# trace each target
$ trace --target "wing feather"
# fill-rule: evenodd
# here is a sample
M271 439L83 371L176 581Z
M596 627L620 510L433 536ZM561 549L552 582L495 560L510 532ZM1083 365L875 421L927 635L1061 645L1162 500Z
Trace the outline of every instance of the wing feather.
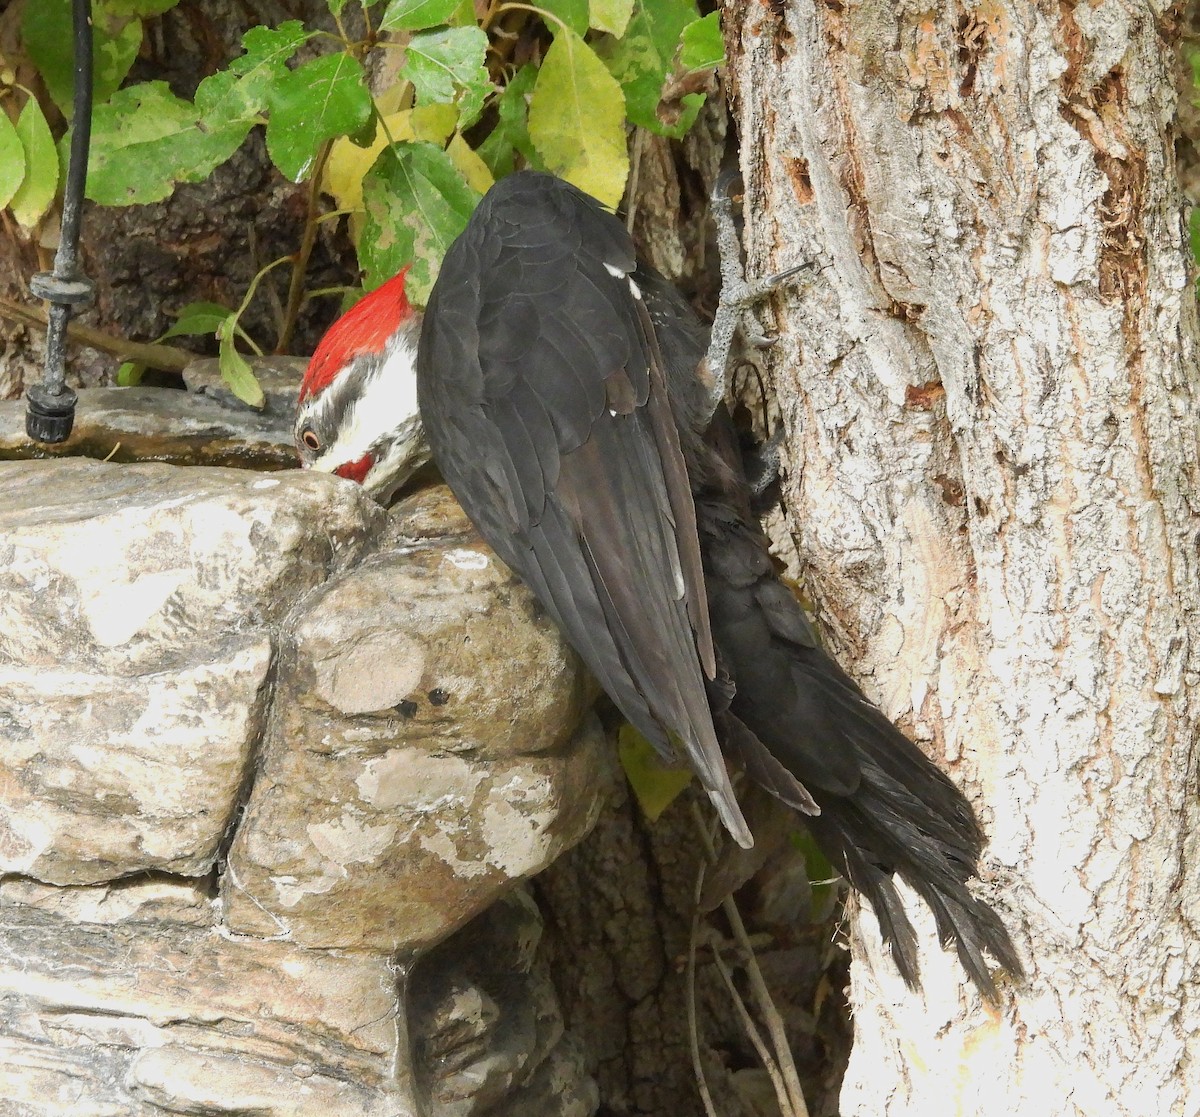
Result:
M541 600L625 715L665 754L681 744L731 832L744 846L751 842L720 752L704 685L715 665L690 481L670 409L653 323L628 279L637 264L625 228L587 196L551 177L522 172L492 189L446 257L425 316L418 361L419 399L435 460L480 532Z

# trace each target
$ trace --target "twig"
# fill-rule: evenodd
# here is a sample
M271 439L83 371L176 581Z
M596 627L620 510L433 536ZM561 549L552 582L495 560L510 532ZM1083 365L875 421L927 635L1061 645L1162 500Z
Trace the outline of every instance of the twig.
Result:
M278 258L259 269L252 278L241 302L226 321L229 329L244 338L258 356L263 356L262 350L239 323L248 308L259 286L268 273L278 267L295 262L292 256L284 256ZM225 328L225 322L218 329L218 338L222 337L221 329Z
M68 336L75 341L126 360L170 372L181 372L196 359L197 355L181 348L157 343L139 343L116 337L72 321L68 327ZM0 316L44 330L48 329L48 316L42 309L23 305L0 297Z
M796 1069L787 1040L785 1025L774 1003L752 947L739 911L732 897L728 895L723 902L723 908L733 930L735 939L742 950L744 963L754 996L776 1052L792 1108L797 1117L808 1117L808 1111Z
M564 20L554 13L533 5L512 0L507 0L495 10L499 14L514 10L526 11L536 14L546 23L553 22L561 29L570 30Z
M728 894L722 901L722 907L741 952L755 1002L767 1028L786 1090L786 1095L795 1117L808 1117L808 1111L790 1047L787 1041L784 1023L774 1003L758 963L750 940L733 896ZM716 854L712 839L704 824L698 805L694 801L691 805L694 819L710 864L716 864Z
M628 204L626 218L626 231L632 235L638 203L637 194L640 176L640 169L644 143L645 133L642 128L635 126L633 137L631 165L627 190Z
M716 943L712 941L711 946L714 963L728 990L743 1028L755 1049L774 1089L781 1114L787 1117L802 1117L795 1109L779 1067L768 1048L733 980L733 976L719 950ZM808 1116L804 1110L803 1117Z
M315 244L318 222L317 209L320 203L321 183L325 166L333 146L333 140L326 140L320 148L312 171L305 222L300 245L294 259L283 325L275 349L275 353L285 353L290 345L303 301L304 287L309 260Z
M266 298L269 302L277 337L282 333L285 323L285 310L276 285L268 284L265 289ZM254 226L248 228L248 241L253 265L257 272L261 267L260 262L261 258L258 241Z
M694 1073L704 1109L707 1117L718 1117L709 1091L700 1055L698 1022L696 1006L696 951L699 937L701 916L700 903L707 863L702 861L699 867L696 883L686 969L685 992L689 1043Z

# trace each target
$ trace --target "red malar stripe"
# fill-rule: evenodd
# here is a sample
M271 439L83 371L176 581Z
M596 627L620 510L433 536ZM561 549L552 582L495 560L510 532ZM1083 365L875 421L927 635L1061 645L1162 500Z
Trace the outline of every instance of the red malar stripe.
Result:
M354 461L345 463L334 470L336 475L359 484L363 483L367 474L374 464L372 455L368 453Z

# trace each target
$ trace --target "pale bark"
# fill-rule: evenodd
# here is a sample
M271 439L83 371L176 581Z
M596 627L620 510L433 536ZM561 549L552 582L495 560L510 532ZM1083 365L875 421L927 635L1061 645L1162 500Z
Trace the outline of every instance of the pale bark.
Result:
M1193 369L1196 316L1172 154L1172 26L1165 6L1122 0L1077 5L995 0L958 6L792 0L783 5L730 5L724 9L745 177L749 271L759 276L809 259L808 284L775 299L780 341L768 358L789 442L785 495L792 527L831 647L871 693L969 791L990 836L982 889L1004 915L1026 958L1031 980L997 1012L983 1008L914 901L925 939L923 996L905 992L867 916L855 920L852 992L856 1040L843 1094L843 1114L1195 1114L1200 1100L1196 964L1200 961L1195 746L1200 723L1197 408Z

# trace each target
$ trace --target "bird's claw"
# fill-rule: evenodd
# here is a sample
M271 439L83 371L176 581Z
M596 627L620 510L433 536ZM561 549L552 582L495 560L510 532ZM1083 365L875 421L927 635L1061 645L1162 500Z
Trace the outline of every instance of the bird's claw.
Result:
M753 498L761 498L780 477L784 439L784 430L780 427L764 441L755 445L752 449L743 452L746 479Z
M755 305L799 273L808 269L810 264L802 263L753 282L747 282L744 274L741 245L734 219L732 184L741 176L735 168L721 173L716 182L712 196L712 214L716 229L721 268L722 284L721 299L710 336L709 363L715 382L712 404L714 411L727 392L729 355L739 331L748 345L757 349L768 349L777 343L778 335L765 331L754 312Z

